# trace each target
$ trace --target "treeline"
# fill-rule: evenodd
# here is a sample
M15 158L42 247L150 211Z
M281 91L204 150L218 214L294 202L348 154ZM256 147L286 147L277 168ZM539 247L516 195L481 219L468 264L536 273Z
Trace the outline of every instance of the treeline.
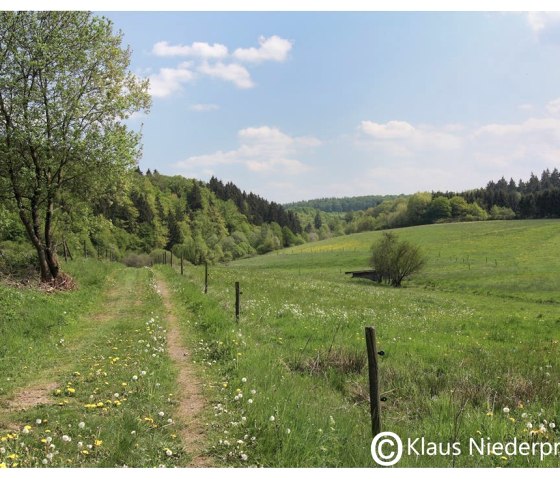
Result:
M297 213L303 226L305 236L310 242L344 234L351 234L366 231L380 230L426 224L460 221L470 221L545 218L560 218L560 174L556 168L551 172L547 169L538 177L533 173L527 181L520 180L516 183L513 179L506 181L504 177L497 181L490 181L485 188L456 193L452 192L421 192L411 195L388 198L375 206L359 211L329 212L307 206L288 206ZM309 204L320 200L314 200L302 203Z
M560 172L555 168L551 173L549 169L544 170L539 177L532 173L528 181L520 180L516 183L512 178L508 181L503 177L497 182L491 181L483 188L468 191L457 194L469 202L477 203L493 216L499 213L504 219L517 218L555 218L560 217ZM458 195L454 193L436 192L433 196L441 196L449 198Z
M66 204L59 213L55 234L59 256L63 256L65 245L73 254L94 256L110 254L114 258L122 259L129 255L147 254L167 250L193 263L227 261L256 254L261 254L305 242L297 216L274 203L270 203L256 195L243 193L233 184L224 185L216 179L210 184L180 176L167 176L149 170L144 174L139 168L129 174L114 191L97 198L88 204L76 202ZM9 265L35 264L24 230L15 210L0 203L0 270L6 271ZM221 185L225 189L216 193L213 188Z
M236 185L231 182L225 184L213 176L209 181L208 186L216 195L220 199L225 201L232 200L242 214L246 215L249 220L252 224L258 225L275 222L282 227L287 227L293 232L297 234L303 232L297 215L291 211L287 210L281 205L274 202L270 202L253 193L248 194L244 191L241 191Z
M322 198L290 203L284 205L288 209L310 208L325 212L344 212L365 210L378 205L387 200L391 200L397 197L397 195L370 195L368 196L345 197L339 198Z

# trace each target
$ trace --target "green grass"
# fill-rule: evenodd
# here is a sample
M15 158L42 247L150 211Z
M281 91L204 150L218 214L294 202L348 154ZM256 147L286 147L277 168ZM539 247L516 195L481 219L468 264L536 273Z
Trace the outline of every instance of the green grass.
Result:
M176 370L166 352L166 326L161 298L155 290L153 272L148 269L136 269L85 262L72 266L81 287L79 291L49 295L28 291L16 292L20 300L5 300L15 310L14 317L29 309L29 327L36 336L30 339L24 334L22 340L34 345L21 351L18 360L11 364L10 372L19 388L10 388L11 394L0 395L0 400L9 399L39 382L58 383L50 392L48 404L41 404L23 411L4 411L0 417L0 464L10 467L128 467L182 466L188 463L189 457L183 451L173 418ZM42 324L56 323L52 334L33 327L35 321ZM57 312L62 315L72 320L56 322ZM50 320L38 319L43 311ZM108 271L110 276L104 285L103 278ZM66 339L63 343L58 342L61 335ZM38 369L30 372L29 364ZM90 275L98 280L88 280Z
M421 245L428 257L426 270L399 289L347 277L343 271L368 268L369 247L381 232L364 233L333 239L211 268L208 298L201 294L204 268L190 268L183 279L167 268L167 275L187 319L185 326L197 340L197 358L209 380L214 410L210 417L212 452L226 464L303 467L314 466L374 466L369 449L371 437L367 398L367 372L363 365L365 325L375 325L380 349L386 352L380 363L381 390L387 401L382 404L383 429L396 432L404 438L425 436L427 441L468 443L468 438L489 437L496 442L509 440L558 441L560 436L543 421L560 423L560 328L559 292L560 288L560 221L547 220L435 225L395 230L398 235ZM462 455L457 457L403 457L399 466L540 466L559 467L559 457L540 458ZM237 325L234 316L234 281L240 281L243 293L241 319ZM535 432L542 423L547 432Z

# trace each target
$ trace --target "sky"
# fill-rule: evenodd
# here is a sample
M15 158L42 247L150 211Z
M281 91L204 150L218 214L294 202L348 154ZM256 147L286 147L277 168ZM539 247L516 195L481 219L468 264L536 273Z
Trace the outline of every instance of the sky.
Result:
M560 166L560 13L309 12L97 12L111 19L132 50L131 71L150 80L152 104L149 114L136 114L129 122L132 128L142 128L143 142L142 171L157 169L160 173L208 180L212 175L280 203L323 197L411 193L419 191L458 191L485 186L488 180L529 178L530 174Z

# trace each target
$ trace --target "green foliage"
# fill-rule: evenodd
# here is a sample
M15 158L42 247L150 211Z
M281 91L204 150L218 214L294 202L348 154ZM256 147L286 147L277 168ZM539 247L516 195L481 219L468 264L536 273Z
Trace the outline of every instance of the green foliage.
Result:
M148 84L129 71L130 50L121 47L122 34L113 34L111 21L88 12L1 12L0 18L0 108L3 113L0 118L0 196L8 196L14 210L18 211L29 240L37 251L42 280L47 281L57 277L59 271L53 227L61 213L71 204L90 201L94 198L107 195L119 187L127 171L134 165L139 153L139 134L128 129L122 121L135 112L149 108Z
M397 236L391 232L384 232L380 240L373 244L370 264L377 273L394 287L400 287L403 280L416 273L424 267L426 260L419 247L406 240L399 240Z

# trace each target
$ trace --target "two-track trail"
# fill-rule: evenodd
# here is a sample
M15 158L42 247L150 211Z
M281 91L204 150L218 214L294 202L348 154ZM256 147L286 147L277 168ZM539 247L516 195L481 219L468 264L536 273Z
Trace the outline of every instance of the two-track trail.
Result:
M168 286L161 275L148 269L116 268L106 280L106 285L93 310L74 320L74 333L67 336L64 345L39 364L18 386L5 395L0 395L0 437L8 438L8 432L23 434L32 442L24 456L22 446L11 452L20 458L21 466L34 467L38 462L54 466L137 467L175 466L208 467L213 465L212 459L205 453L206 433L202 416L207 404L202 392L202 385L181 334L181 329ZM35 449L49 435L61 455L43 459L41 447ZM93 442L91 449L82 448L78 457L71 447L74 443L86 445ZM6 461L0 449L0 465Z
M177 377L178 391L177 395L178 405L176 414L183 425L181 432L181 438L187 451L192 457L190 466L197 467L208 467L211 463L210 458L204 454L204 424L200 418L205 406L205 401L202 391L202 384L193 369L190 353L184 345L179 327L178 320L172 305L170 292L164 279L159 275L157 282L157 287L163 301L168 326L167 335L168 352L177 368Z

